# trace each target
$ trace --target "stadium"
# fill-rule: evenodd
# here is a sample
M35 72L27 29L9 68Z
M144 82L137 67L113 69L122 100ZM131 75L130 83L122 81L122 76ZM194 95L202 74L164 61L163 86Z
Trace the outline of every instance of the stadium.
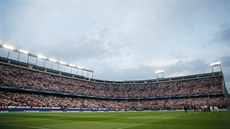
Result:
M230 0L224 0L91 0L0 0L0 129L230 129L230 25Z
M67 64L62 62L37 55L24 51L19 50L5 44L0 47L6 53L6 57L0 57L0 76L0 85L1 95L0 111L3 112L144 112L145 116L147 112L157 112L162 111L166 112L173 111L178 111L181 116L181 111L188 110L194 112L227 111L230 107L230 100L225 85L224 77L222 71L215 71L216 67L220 67L221 70L220 62L210 64L213 71L209 73L205 73L193 75L175 77L171 78L164 78L164 71L156 71L158 79L130 81L111 81L94 79L93 74L94 71L81 68L82 72L82 75L77 74L72 72L65 72L53 69L52 65L63 65L71 68L71 71L74 69L79 69L79 67ZM7 124L2 123L3 127L13 127L34 128L34 126ZM37 65L38 59L44 62L53 62L49 68ZM135 128L143 124L145 126L152 122L148 122L135 125L122 126L121 128ZM27 56L26 61L21 61L20 56ZM13 55L18 55L17 60L13 59ZM87 72L87 76L83 76L83 72ZM35 62L29 58L36 58ZM89 71L92 75L92 77L89 77ZM36 113L35 115L30 117L38 117ZM12 116L10 114L5 116L6 117ZM39 127L35 126L35 128L41 128L39 125ZM94 117L98 117L96 113ZM4 116L6 114L0 114Z

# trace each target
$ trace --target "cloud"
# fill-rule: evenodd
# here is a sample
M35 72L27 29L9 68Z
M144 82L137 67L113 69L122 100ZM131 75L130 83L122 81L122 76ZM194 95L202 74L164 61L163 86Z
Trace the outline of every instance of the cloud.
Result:
M220 59L223 67L227 67L228 68L229 67L230 69L230 56L225 56Z
M195 74L203 73L207 72L211 72L210 69L209 64L205 62L207 61L200 59L196 59L198 60L184 61L178 61L177 63L164 66L160 68L165 70L165 77L184 76L184 75ZM139 79L147 79L156 78L155 71L160 69L159 66L151 66L142 64L137 67L132 68L128 68L120 70L112 70L114 69L108 70L104 70L107 72L105 73L100 73L103 75L99 75L99 76L103 76L104 75L102 74L110 75L105 77L117 80L127 80L132 79L130 80Z
M165 70L168 71L168 76L172 76L176 74L175 73L180 73L182 74L180 75L178 74L175 75L181 76L181 75L195 74L207 72L209 72L210 68L209 69L209 65L205 60L199 59L194 59L196 60L186 61L180 61L175 64L167 66Z
M221 24L218 31L216 32L213 39L211 39L210 43L220 44L224 44L225 46L229 45L230 37L230 28L226 25L228 24Z
M225 28L222 30L218 33L217 32L216 40L220 42L227 43L228 43L229 40L230 42L230 28Z

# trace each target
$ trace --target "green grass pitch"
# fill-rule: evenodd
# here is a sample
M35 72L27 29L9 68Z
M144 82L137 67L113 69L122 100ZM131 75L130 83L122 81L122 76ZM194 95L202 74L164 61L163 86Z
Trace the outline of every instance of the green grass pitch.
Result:
M50 112L36 113L0 113L0 129L230 129L230 112L226 111L220 112L190 112L186 113L182 112L78 112L74 113L70 112L62 112L54 113Z

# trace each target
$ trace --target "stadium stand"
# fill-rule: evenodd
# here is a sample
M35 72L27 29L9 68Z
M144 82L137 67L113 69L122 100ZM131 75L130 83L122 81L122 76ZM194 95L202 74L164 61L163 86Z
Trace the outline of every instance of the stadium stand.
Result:
M105 97L120 98L144 98L154 96L173 96L201 94L222 94L222 77L218 76L202 78L191 80L172 81L157 83L153 83L131 84L121 84L99 83L68 78L56 75L53 75L42 72L29 70L29 69L18 68L12 66L0 65L1 73L1 85L5 86L21 88L25 88L50 91L70 93L89 96Z
M99 80L71 75L66 76L57 71L53 72L45 68L36 69L38 68L30 64L21 63L13 61L9 59L1 58L0 61L0 103L1 109L11 107L51 107L81 108L94 109L117 110L148 110L179 109L183 109L184 104L192 108L205 105L210 106L216 105L222 108L230 108L230 103L225 86L222 72L208 73L181 77L160 79L118 82L112 81Z
M104 109L111 110L151 110L172 109L182 109L185 104L190 106L191 107L207 105L208 106L218 105L218 107L224 108L228 106L230 104L228 99L223 97L210 97L194 98L190 98L168 99L149 100L135 101L123 101L105 100L91 99L79 98L67 97L48 95L37 94L27 93L17 93L5 91L1 91L0 94L1 100L0 104L2 108L7 106L14 107L42 107L46 108L59 107L78 108Z

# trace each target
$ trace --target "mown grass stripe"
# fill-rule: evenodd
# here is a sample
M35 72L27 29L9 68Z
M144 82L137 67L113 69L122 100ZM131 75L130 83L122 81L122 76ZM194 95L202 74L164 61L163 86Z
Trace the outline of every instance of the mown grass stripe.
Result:
M120 112L114 113L64 113L66 112L60 113L14 113L0 114L0 128L3 129L64 129L160 129L164 128L171 129L216 129L229 129L230 125L230 112L227 111L223 112L190 112L186 113L182 112L133 112L125 113L127 112L118 113Z
M0 125L12 126L19 127L23 127L35 129L48 129L50 128L39 127L31 126L27 126L15 124L4 124L0 123Z
M157 122L171 119L181 116L180 114L179 116L177 116L170 118L157 120L149 122L138 124L127 126L121 127L116 129L125 129L134 127L144 125L153 123Z
M49 119L39 119L33 118L29 119L27 118L25 119L14 120L10 119L12 120L1 122L4 123L10 123L21 122L34 121L42 121L51 120ZM0 124L1 124L1 123L0 122Z

